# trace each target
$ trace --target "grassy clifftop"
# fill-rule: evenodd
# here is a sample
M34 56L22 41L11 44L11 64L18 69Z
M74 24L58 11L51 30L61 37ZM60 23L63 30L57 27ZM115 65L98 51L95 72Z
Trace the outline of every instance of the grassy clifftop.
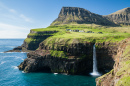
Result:
M76 25L66 25L52 26L46 27L48 28L33 29L30 31L40 32L42 33L31 33L27 35L31 37L24 40L28 43L29 43L33 41L34 42L38 40L39 39L34 39L39 36L51 35L51 37L49 37L45 40L54 41L52 40L58 41L58 39L70 40L77 39L81 41L79 42L83 42L85 41L90 42L94 40L96 41L94 42L109 42L107 41L114 42L118 42L126 38L130 37L130 27L126 26L128 27L108 27L92 24L84 24L80 25L74 24ZM41 32L45 32L47 31L58 31L55 33L43 33ZM72 30L78 30L82 32L80 32L75 32ZM66 29L69 29L73 31L66 31ZM91 31L91 33L86 33L87 31ZM81 31L85 31L83 32ZM103 33L100 33L101 32Z

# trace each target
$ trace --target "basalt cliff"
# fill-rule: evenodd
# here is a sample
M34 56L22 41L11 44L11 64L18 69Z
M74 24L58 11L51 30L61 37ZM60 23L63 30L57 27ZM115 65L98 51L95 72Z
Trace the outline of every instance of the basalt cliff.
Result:
M122 24L129 25L130 23L130 16L129 8L126 8L122 10L112 14L105 16L99 15L91 12L82 8L74 7L63 7L61 10L57 19L53 21L49 27L45 28L32 29L25 40L24 41L23 45L20 46L10 51L14 51L19 52L24 51L28 51L27 57L18 67L19 69L24 71L25 72L51 72L56 73L77 74L86 74L86 75L92 72L93 64L93 45L95 44L96 48L97 60L97 66L100 73L104 74L104 75L97 78L96 81L96 85L99 86L129 86L130 84L129 82L130 78L130 69L129 71L130 65L130 31L129 33L130 28L129 26L123 27L119 26Z

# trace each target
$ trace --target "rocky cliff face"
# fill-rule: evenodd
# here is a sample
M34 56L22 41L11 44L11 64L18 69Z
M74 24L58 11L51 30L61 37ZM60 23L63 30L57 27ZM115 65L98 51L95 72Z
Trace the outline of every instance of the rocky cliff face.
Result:
M54 22L53 21L51 25L55 25L66 24L72 24L70 23L75 24L75 23L78 24L86 24L93 23L103 25L113 25L111 26L115 25L115 24L104 17L100 15L96 14L82 8L74 7L63 7L60 12L58 17Z
M108 73L96 79L96 82L97 86L130 86L130 81L129 83L130 79L130 38L125 40L124 40L121 42L119 47L118 48L117 53L115 57L115 63L112 70Z
M23 61L19 66L20 71L21 70L24 70L26 72L30 72L43 71L47 69L52 72L64 73L71 74L81 74L88 73L92 72L93 56L93 44L95 43L88 43L90 42L82 43L78 42L78 41L79 40L74 40L78 43L68 44L69 45L59 43L57 44L53 43L52 46L56 46L56 48L52 47L48 45L44 45L46 44L45 41L41 43L40 42L39 49L32 53L30 53L28 54L28 58ZM115 60L114 56L115 54L116 56L118 47L117 49L118 44L114 43L97 43L96 45L97 51L98 69L99 71L103 71L106 72L106 70L111 70L114 64L114 60ZM66 53L67 57L68 58L65 58L54 56L53 57L51 53L50 54L50 50L57 51L62 51ZM57 46L58 45L60 46Z
M109 15L105 16L107 18L111 21L117 24L130 25L130 7L126 8L125 8L116 12Z

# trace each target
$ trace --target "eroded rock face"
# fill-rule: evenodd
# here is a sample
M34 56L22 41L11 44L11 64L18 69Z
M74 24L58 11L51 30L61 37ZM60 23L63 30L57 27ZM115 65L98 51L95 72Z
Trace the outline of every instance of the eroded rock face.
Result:
M82 73L85 71L83 70L88 70L92 68L93 67L87 65L91 65L93 64L89 62L89 60L85 62L81 61L83 60L77 59L71 59L61 58L53 57L49 54L47 53L42 56L37 54L36 52L31 52L33 53L29 53L27 56L29 57L25 59L24 62L23 62L18 66L20 70L24 70L26 72L34 72L43 71L43 72L48 70L48 71L56 73L62 73L73 74L77 74ZM85 69L82 69L83 68Z
M96 85L99 86L130 86L130 81L129 83L130 77L130 68L129 70L130 66L130 38L129 38L125 40L124 40L121 42L120 43L118 48L117 53L115 56L115 63L112 70L108 73L96 79Z
M67 45L57 46L58 47L54 50L62 51L66 52L68 56L68 58L63 58L51 56L50 52L48 51L54 49L46 45L45 47L44 43L45 42L41 43L40 42L39 49L32 53L30 53L26 56L29 57L23 61L19 66L20 71L21 70L24 70L26 72L34 72L48 70L52 72L64 73L71 74L81 74L88 73L92 72L93 62L93 43L79 43L68 45L68 47L65 46ZM99 71L105 71L107 69L112 69L112 68L114 64L114 58L112 58L113 56L117 54L117 47L118 45L114 43L98 43L96 44L97 48L97 53L98 67Z

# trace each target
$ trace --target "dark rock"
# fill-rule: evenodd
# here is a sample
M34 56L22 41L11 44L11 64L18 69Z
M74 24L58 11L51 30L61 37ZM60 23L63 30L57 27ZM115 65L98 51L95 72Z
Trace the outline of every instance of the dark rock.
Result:
M102 32L98 32L98 34L104 34Z
M88 31L85 33L94 33L92 31Z
M129 78L130 78L129 73L130 63L126 63L129 62L130 62L130 51L129 47L130 49L130 45L129 41L130 43L130 38L129 38L127 39L126 39L119 43L117 51L117 53L115 53L114 58L115 62L113 66L113 69L109 72L105 74L100 77L96 78L96 86L128 86L130 85ZM107 61L106 59L105 61Z
M70 31L70 29L66 29L66 31Z
M48 51L47 50L52 49L47 46L46 46L42 43L40 43L39 48L39 50L37 50L34 52L29 53L27 56L28 58L23 61L19 66L20 71L21 70L24 70L26 72L32 72L43 71L47 70L53 72L61 73L74 74L81 74L93 72L92 71L93 58L92 56L93 48L93 44L91 43L82 44L82 43L77 44L73 44L67 47L64 46L60 47L59 45L57 49L60 51L63 51L68 53L68 58L52 57ZM117 49L118 44L106 43L97 43L99 44L95 44L100 47L95 48L97 49L97 62L98 70L101 71L105 71L104 68L109 69L111 70L114 64L114 57L112 56L116 55ZM43 51L45 50L46 52ZM73 57L75 58L70 58ZM85 56L82 56L83 55Z
M19 46L13 49L14 50L22 50L22 46Z
M33 72L44 71L42 72L47 71L61 73L74 74L78 74L86 71L92 68L89 67L91 66L87 66L87 65L91 65L93 64L89 62L89 60L85 62L84 62L79 59L72 59L60 58L52 57L52 56L48 54L43 56L39 56L39 55L35 53L36 54L32 53L29 53L27 56L29 57L23 61L25 62L23 62L18 66L20 70L24 70L26 72ZM82 65L83 64L85 65Z

